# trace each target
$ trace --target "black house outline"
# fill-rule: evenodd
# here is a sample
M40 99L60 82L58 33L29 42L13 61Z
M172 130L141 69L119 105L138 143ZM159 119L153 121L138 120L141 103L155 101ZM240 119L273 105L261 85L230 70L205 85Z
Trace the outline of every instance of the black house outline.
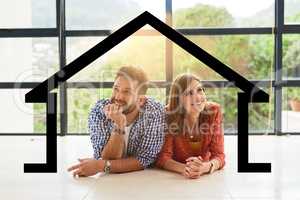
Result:
M80 56L30 91L25 96L25 103L46 103L47 114L46 143L46 163L28 163L24 164L24 173L53 173L57 172L57 124L56 119L57 115L57 93L50 93L54 89L91 63L114 47L141 28L145 25L148 24L170 40L185 50L226 79L230 81L237 87L243 91L238 93L238 172L271 172L271 163L248 163L248 103L253 102L269 102L269 95L246 79L198 46L157 18L150 13L146 11L129 22Z

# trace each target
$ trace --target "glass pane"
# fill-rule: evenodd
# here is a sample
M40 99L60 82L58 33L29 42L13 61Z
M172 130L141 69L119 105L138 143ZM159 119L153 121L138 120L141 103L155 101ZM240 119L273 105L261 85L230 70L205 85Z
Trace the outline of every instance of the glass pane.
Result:
M109 88L90 89L86 88L87 89L68 89L68 129L69 133L88 133L88 117L90 110L94 107L96 102L100 99L110 98L112 90ZM165 96L165 89L161 88L149 88L147 92L147 96L150 96L154 98L164 104Z
M217 103L221 105L223 113L224 133L237 133L237 93L242 91L235 88L206 88L206 92L208 101L212 101ZM262 133L267 133L272 132L273 128L273 106L274 108L273 97L271 103L272 104L266 103L259 103L249 104L249 133L253 133L257 132ZM267 88L263 88L264 91L270 94Z
M46 106L47 105L43 104L35 103L37 104L32 104L33 108L34 115L33 117L34 123L33 132L38 133L46 133Z
M224 132L236 132L237 128L237 92L240 90L233 88L222 88L224 89L216 88L205 88L205 91L207 98L208 101L215 102L221 105L222 113L223 111L223 116Z
M152 98L153 98L159 102L164 105L166 104L166 90L165 88L161 88L155 87L153 88L148 88L147 92L147 96L148 96Z
M136 0L116 0L112 1L108 0L90 0L86 1L74 0L66 0L66 23L67 29L117 29L124 25L131 20L136 17L144 11L148 11L157 17L164 22L165 16L165 1L161 0L146 1Z
M69 133L88 133L87 124L88 115L92 107L94 106L98 99L109 98L111 95L111 89L90 89L68 89L68 127ZM231 133L237 133L237 94L240 90L233 88L206 88L207 100L215 102L222 106L224 121L224 132ZM267 103L261 103L249 104L249 132L268 133L273 132L273 125L274 121L273 116L274 99L272 95L271 104ZM164 105L165 105L165 88L149 88L147 95L153 97ZM268 88L263 88L265 92L270 94Z
M289 88L283 88L283 101L282 120L282 131L285 132L290 132L299 133L300 131L300 123L299 125L300 117L300 88L298 87L293 87Z
M33 112L34 128L34 133L46 133L46 111L46 104L42 103L25 103L33 106ZM51 92L56 92L57 94L57 134L60 134L61 127L60 126L60 98L59 91L60 90L56 89Z
M212 55L224 63L243 76L248 79L270 79L272 70L274 42L272 36L262 35L235 35L231 36L188 36L187 38ZM224 78L219 75L187 52L178 46L174 44L174 74L175 76L181 73L190 72L198 75L203 80L224 80Z
M6 0L5 3L2 0L0 8L0 28L52 28L56 27L56 0L42 0L44 1L36 0L21 0L23 1L15 0Z
M285 17L285 24L300 24L300 7L299 0L286 0L284 1L285 11L284 10Z
M25 94L31 90L28 89L0 89L0 107L2 114L0 117L1 124L0 129L0 133L25 133L23 134L30 133L46 133L46 104L42 103L25 103ZM58 133L60 129L59 124L60 117L59 119L59 103L58 104L58 117L57 115L58 121ZM59 102L59 97L57 101Z
M300 79L300 35L284 35L283 38L283 75L284 79L295 80Z
M271 102L267 103L253 103L249 104L249 131L256 133L268 134L274 132L274 90L269 88L262 88L265 92L269 94L271 99Z
M193 0L187 1L177 0L173 0L173 23L174 27L218 27L253 27L274 26L274 0L266 0L262 1L258 0L247 1L233 0L228 1L212 0Z
M57 39L53 38L0 38L0 64L1 68L0 79L1 82L39 82L44 80L54 73L55 73L58 68L58 46Z
M141 36L132 36L125 40L81 71L72 77L69 81L113 81L117 70L122 66L135 66L143 68L148 75L149 79L154 80L165 80L165 38L158 36L147 37ZM76 58L85 52L102 40L103 38L86 37L80 38L75 38L67 38L67 62L69 63Z
M88 117L90 110L94 107L96 102L100 99L109 98L111 95L111 89L106 89L102 88L100 89L68 89L68 132L71 133L88 133L88 128L87 130L88 124L87 125L88 120Z
M32 133L34 129L34 115L33 108L32 104L25 104L24 99L24 95L30 90L15 90L4 89L0 90L0 97L1 95L0 101L0 105L2 113L0 117L1 123L2 121L0 128L0 133Z

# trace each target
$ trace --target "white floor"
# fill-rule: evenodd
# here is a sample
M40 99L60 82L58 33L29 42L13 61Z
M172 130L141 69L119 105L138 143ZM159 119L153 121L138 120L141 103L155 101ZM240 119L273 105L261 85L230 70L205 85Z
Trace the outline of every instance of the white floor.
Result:
M78 157L91 157L92 151L88 136L69 136L58 139L58 174L23 174L23 163L40 162L45 162L45 137L17 136L0 136L0 199L11 200L41 200L62 200L103 199L107 200L112 199L138 199L160 199L164 200L171 199L199 199L203 200L232 199L262 200L281 199L293 200L300 199L300 160L300 136L250 136L250 162L272 162L272 173L237 173L237 136L225 136L226 159L227 163L225 169L214 174L204 176L197 180L188 180L176 174L156 169L148 169L143 171L121 174L114 174L106 176L100 174L93 177L75 179L66 171L67 167L75 163Z

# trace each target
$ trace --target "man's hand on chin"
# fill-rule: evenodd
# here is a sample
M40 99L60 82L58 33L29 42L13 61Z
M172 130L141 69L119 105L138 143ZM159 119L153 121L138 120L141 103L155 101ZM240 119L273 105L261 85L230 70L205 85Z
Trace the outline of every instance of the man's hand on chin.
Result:
M80 177L92 176L98 173L98 172L102 172L104 167L104 161L102 160L98 160L90 158L86 158L82 159L78 159L80 163L72 166L69 168L68 169L69 173L71 171L73 171L73 175L74 177L78 175Z

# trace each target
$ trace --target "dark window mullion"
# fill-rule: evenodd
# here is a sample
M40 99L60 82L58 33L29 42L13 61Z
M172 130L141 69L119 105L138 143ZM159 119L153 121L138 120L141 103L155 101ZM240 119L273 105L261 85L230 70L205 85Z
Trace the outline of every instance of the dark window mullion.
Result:
M166 87L166 103L167 103L170 90L170 85L173 80L173 46L172 41L171 41L167 38L166 37L165 48L165 62L166 78L166 82L168 83ZM166 12L166 24L172 27L172 0L165 0Z
M245 35L256 34L254 35L261 34L271 34L272 32L272 28L270 27L258 27L256 28L177 28L176 30L181 33L185 35Z
M57 37L58 35L58 30L55 28L45 28L19 29L1 29L0 27L0 38L22 38L31 37L29 38L38 37Z
M58 5L57 8L57 26L59 30L59 68L62 69L66 64L66 48L65 19L65 0L57 0ZM67 118L67 85L66 83L62 83L59 88L60 100L60 135L63 136L67 134L67 127L68 123Z
M274 65L275 63L274 71L275 69L275 84L274 115L274 127L276 135L281 135L282 133L282 87L279 83L283 82L282 81L282 36L284 24L284 4L283 0L275 0L275 25L276 29L275 36L275 49L274 54L275 60Z

